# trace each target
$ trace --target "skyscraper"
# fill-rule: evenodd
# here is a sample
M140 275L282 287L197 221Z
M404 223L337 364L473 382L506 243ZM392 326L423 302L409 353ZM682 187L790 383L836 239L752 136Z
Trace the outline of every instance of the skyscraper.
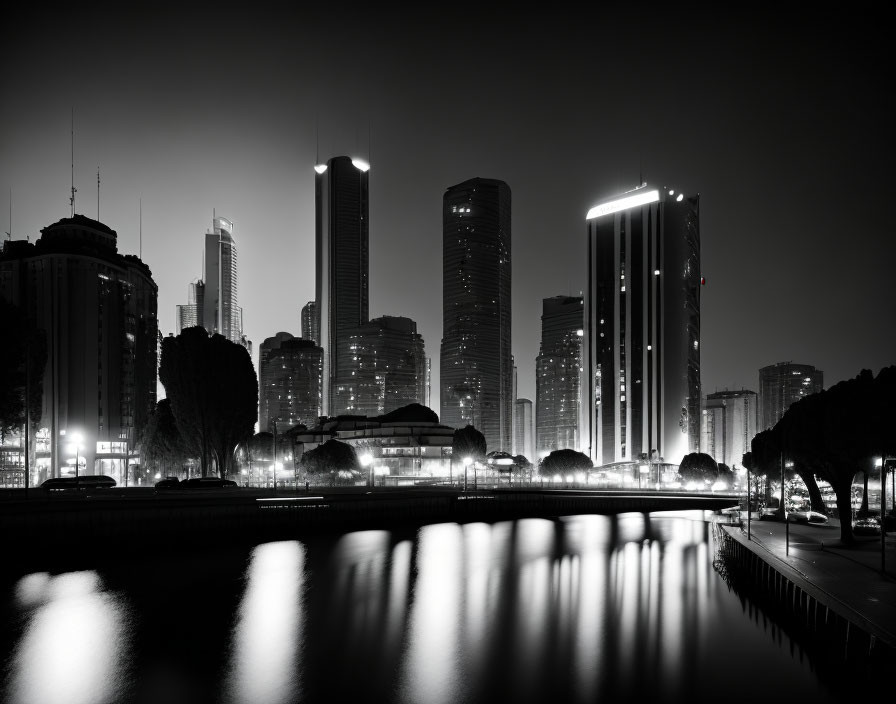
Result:
M533 427L533 410L531 400L523 398L515 399L514 408L515 421L514 426L514 440L512 454L525 456L531 463L536 464Z
M313 341L319 344L319 327L318 329L319 320L315 301L310 301L302 308L301 315L301 334L304 339Z
M46 362L42 374L42 411L37 433L37 466L32 469L31 483L73 471L77 459L81 474L109 474L124 485L126 464L133 459L135 444L156 404L158 323L157 318L157 287L147 266L135 256L118 254L116 232L101 222L77 214L44 228L37 242L7 241L0 256L0 297L22 308L46 340Z
M678 464L685 454L698 450L700 414L700 284L699 195L687 196L667 188L655 188L644 185L601 203L587 213L587 278L582 383L583 403L582 446L597 465L636 461L643 452L651 456L654 449L665 461Z
M417 332L416 322L408 318L395 316L384 316L371 320L358 328L350 340L353 364L351 375L355 396L346 412L351 414L372 417L385 414L412 403L424 404L426 392L426 361L422 337Z
M742 461L743 455L750 450L752 438L757 434L758 412L758 401L756 392L747 390L727 391L728 390L707 395L703 403L701 433L701 452L708 454L719 463L723 463L730 467L743 466Z
M512 446L512 378L513 362L511 354L511 191L507 184L499 180L475 178L449 188L443 198L443 333L440 364L441 421L456 428L471 423L484 434L489 450L509 451Z
M243 335L242 309L238 304L238 266L237 251L233 237L233 222L221 217L214 217L212 228L206 232L204 240L204 278L190 285L188 303L177 307L177 326L178 335L185 327L202 326L211 334L218 333L231 341L242 345L251 351L251 342Z
M316 293L315 306L318 336L317 342L324 350L324 405L323 414L333 416L346 413L354 400L354 387L351 376L353 360L350 345L350 338L360 326L368 321L369 310L368 191L368 163L340 155L316 166Z
M542 330L540 352L536 360L536 448L539 453L562 449L580 450L578 430L580 407L580 374L584 318L583 296L556 296L543 299Z
M270 431L272 421L276 422L278 431L283 431L300 423L310 427L319 421L321 413L321 400L322 350L313 341L295 337L289 333L279 332L275 336L265 339L259 349L259 427L261 431Z
M772 428L793 403L805 396L823 391L823 372L811 365L788 362L777 363L759 369L759 384L760 430Z

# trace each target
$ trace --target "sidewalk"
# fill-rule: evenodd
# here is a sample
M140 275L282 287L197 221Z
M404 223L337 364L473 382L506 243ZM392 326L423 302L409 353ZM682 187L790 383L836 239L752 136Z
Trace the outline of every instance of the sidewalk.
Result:
M841 544L839 523L835 518L822 525L810 525L757 520L754 512L750 525L749 542L746 515L743 511L742 525L727 525L724 529L739 542L747 546L806 591L814 592L817 599L890 646L896 649L896 534L887 533L885 544L885 572L881 572L881 536L855 536L856 544L848 547ZM787 532L789 526L789 548Z

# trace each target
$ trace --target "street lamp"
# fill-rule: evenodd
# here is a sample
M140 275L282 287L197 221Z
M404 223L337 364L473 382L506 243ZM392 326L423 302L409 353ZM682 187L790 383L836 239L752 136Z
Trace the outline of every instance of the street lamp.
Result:
M473 461L472 457L468 456L464 456L462 460L464 467L464 492L468 491L467 490L467 472L469 466Z
M75 473L76 479L79 475L79 453L83 440L83 436L79 433L75 432L70 435L73 446L74 445L76 457L75 460Z
M368 451L359 457L362 467L367 468L368 474L368 482L371 487L375 486L374 485L374 480L372 472L372 463L373 459L372 455Z

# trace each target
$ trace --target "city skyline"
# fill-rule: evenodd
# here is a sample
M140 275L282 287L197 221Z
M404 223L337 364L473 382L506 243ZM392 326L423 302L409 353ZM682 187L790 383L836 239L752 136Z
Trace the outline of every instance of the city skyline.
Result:
M702 294L701 355L703 393L741 387L758 391L758 368L791 359L825 370L825 386L893 362L895 298L887 269L895 245L884 212L886 155L892 152L883 51L871 19L861 44L850 29L859 19L820 14L797 27L788 16L738 18L713 25L706 20L646 17L616 38L595 40L579 17L546 17L546 31L517 18L488 16L464 30L467 46L506 78L498 85L481 76L455 78L464 53L417 16L394 12L343 19L320 11L279 29L261 14L222 8L211 14L196 5L178 18L178 31L165 13L129 25L109 7L77 15L61 8L39 22L23 22L10 46L14 69L3 82L16 107L0 116L0 217L14 238L37 240L40 229L68 216L72 178L71 115L73 110L75 211L115 229L121 253L140 254L159 285L159 327L164 335L175 331L175 310L202 269L198 237L215 211L233 221L240 250L240 298L248 338L258 342L283 330L297 335L301 307L314 298L314 165L344 153L370 160L370 316L406 316L416 321L434 367L432 409L439 410L438 343L441 336L441 198L448 186L475 177L501 179L513 190L513 347L520 397L534 398L541 300L584 291L585 212L605 195L629 190L643 179L701 195ZM333 36L344 37L343 56L326 67L312 60ZM242 48L232 56L208 51L217 35L238 33ZM636 111L647 84L665 112ZM73 32L96 49L71 53L63 40ZM638 36L639 54L624 62L615 57ZM628 28L626 11L613 10L608 17Z

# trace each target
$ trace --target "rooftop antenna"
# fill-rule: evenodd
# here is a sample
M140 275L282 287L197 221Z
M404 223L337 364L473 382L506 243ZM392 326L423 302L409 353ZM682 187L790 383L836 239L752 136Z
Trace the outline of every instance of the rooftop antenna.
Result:
M316 152L315 165L320 165L319 154L319 111L316 116Z
M139 252L138 256L142 262L142 196L139 200Z
M100 169L98 165L97 170L97 221L101 220L100 219Z
M12 226L12 192L10 188L9 193L9 229L6 233L8 241L11 240Z
M74 186L74 149L73 145L74 141L73 118L73 106L71 112L71 194L70 199L71 217L74 217L75 211L75 197L76 189Z

